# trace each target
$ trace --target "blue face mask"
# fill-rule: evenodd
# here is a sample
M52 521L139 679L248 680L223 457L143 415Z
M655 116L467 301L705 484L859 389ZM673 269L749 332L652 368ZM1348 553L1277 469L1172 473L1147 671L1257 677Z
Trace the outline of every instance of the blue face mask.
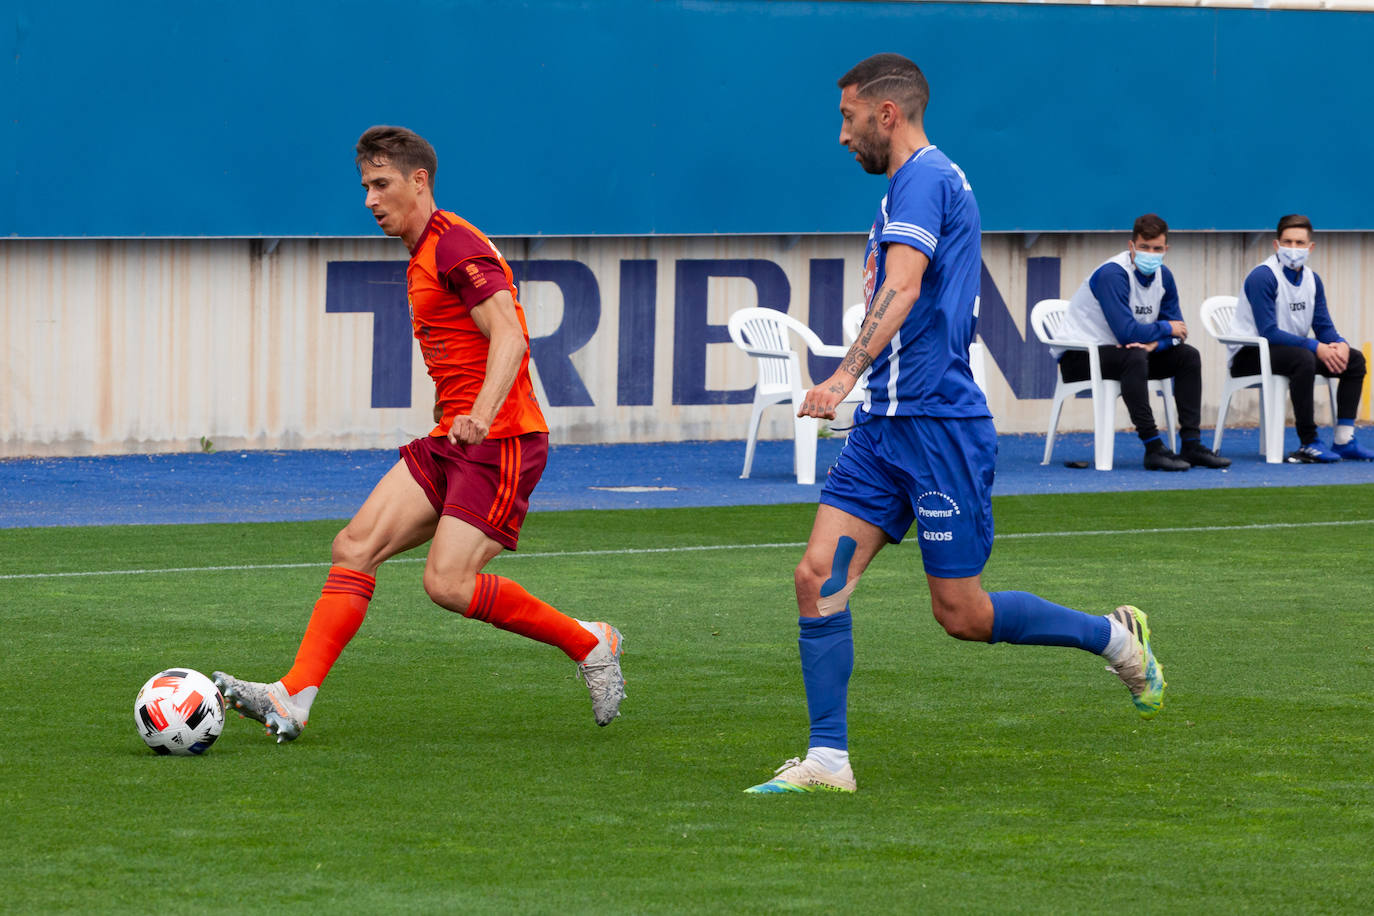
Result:
M1134 256L1134 266L1137 271L1146 276L1153 275L1162 264L1164 257L1163 253L1148 252L1137 250Z

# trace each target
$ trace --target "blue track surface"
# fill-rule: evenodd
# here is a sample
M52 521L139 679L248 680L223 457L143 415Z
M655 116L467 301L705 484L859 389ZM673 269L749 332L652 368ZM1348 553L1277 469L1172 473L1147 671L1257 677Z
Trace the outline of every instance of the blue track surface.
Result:
M375 483L397 459L393 450L230 452L0 461L0 527L194 523L331 519L351 517ZM555 446L530 511L587 509L769 504L816 501L821 485L798 486L791 477L791 442L759 442L752 478L739 480L744 445L741 441L633 445ZM1042 468L1043 435L1001 436L995 494L1011 494L1374 483L1374 462L1347 462L1331 465L1267 465L1259 458L1256 430L1227 430L1224 451L1235 463L1226 471L1146 472L1140 465L1141 449L1133 434L1118 434L1115 471L1065 468L1062 461L1093 457L1090 434L1067 434L1057 440L1054 464ZM820 441L818 465L820 479L842 445L839 439Z

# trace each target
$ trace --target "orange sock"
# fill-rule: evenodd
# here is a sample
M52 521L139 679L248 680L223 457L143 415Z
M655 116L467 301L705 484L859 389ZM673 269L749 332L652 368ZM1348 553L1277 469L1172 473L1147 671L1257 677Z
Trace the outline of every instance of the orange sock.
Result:
M332 565L320 598L315 605L292 668L281 680L288 693L295 694L310 686L319 687L344 648L358 630L364 618L375 587L375 577L337 566Z
M497 575L478 574L473 598L464 616L488 622L496 627L560 648L574 661L582 661L597 644L597 637L572 618L530 594L516 582Z

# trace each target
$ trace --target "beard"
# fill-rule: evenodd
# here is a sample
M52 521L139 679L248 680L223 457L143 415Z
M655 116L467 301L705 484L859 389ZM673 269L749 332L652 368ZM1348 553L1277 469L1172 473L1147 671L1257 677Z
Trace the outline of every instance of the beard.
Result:
M862 136L856 134L851 141L851 148L857 157L860 165L868 174L886 174L890 163L890 153L885 144L881 143L878 134L876 119L870 116L865 126L866 130Z
M863 148L855 149L860 166L869 174L886 174L888 167L891 158L886 151L874 151Z

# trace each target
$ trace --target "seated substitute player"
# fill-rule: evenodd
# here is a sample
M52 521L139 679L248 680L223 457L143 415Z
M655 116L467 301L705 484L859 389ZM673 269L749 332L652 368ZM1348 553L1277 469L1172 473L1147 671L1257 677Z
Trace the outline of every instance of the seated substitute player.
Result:
M432 195L437 156L428 142L406 128L380 126L367 129L356 146L356 163L366 192L365 203L386 235L399 237L410 251L407 286L415 335L436 389L436 426L429 435L400 448L400 457L333 542L332 565L291 669L278 682L258 684L215 671L213 680L242 714L263 722L280 743L299 737L323 680L364 619L381 562L430 540L423 581L426 592L441 607L562 649L575 662L590 691L595 721L604 727L615 718L624 695L620 633L607 622L587 623L565 615L506 578L480 572L503 549L515 550L531 492L543 472L547 455L547 426L536 401L528 371L528 331L509 265L484 233L452 213L438 209Z
M1231 331L1239 335L1260 336L1268 340L1272 372L1288 377L1299 448L1285 458L1289 463L1327 463L1342 460L1374 460L1374 453L1362 447L1353 435L1367 365L1363 353L1353 348L1339 335L1329 315L1322 279L1305 264L1314 246L1311 221L1303 215L1292 214L1281 217L1273 244L1275 252L1248 274L1239 297ZM1319 440L1314 419L1313 391L1315 375L1339 379L1336 408L1337 418L1333 447L1328 450ZM1233 377L1260 374L1259 347L1230 345L1230 372Z
M915 521L934 615L949 634L963 640L1077 647L1104 656L1129 689L1139 713L1148 719L1161 709L1166 683L1150 648L1146 614L1126 605L1105 616L1088 615L1025 592L984 592L979 579L994 542L991 498L997 438L986 402L968 366L981 270L980 217L972 190L961 170L927 140L922 120L930 89L917 65L897 54L880 54L861 62L840 79L841 141L869 174L886 174L890 182L867 242L865 275L868 309L859 335L834 375L806 393L799 414L828 419L867 370L866 401L858 410L846 445L828 475L804 556L795 571L801 666L810 719L808 755L786 761L772 779L745 791L755 794L856 790L847 737L847 693L854 660L849 598L866 566L886 543L900 541Z
M1063 329L1064 337L1097 343L1102 377L1120 381L1122 398L1145 449L1143 464L1147 470L1186 471L1191 467L1226 468L1231 462L1202 445L1200 430L1202 384L1199 351L1186 343L1188 329L1182 317L1174 276L1162 262L1168 247L1168 225L1156 214L1145 214L1135 221L1128 249L1103 262L1071 297ZM1167 447L1156 425L1149 398L1149 379L1172 378L1180 426L1181 454L1175 454ZM1089 355L1086 351L1055 349L1063 379L1067 382L1085 381L1090 377Z

